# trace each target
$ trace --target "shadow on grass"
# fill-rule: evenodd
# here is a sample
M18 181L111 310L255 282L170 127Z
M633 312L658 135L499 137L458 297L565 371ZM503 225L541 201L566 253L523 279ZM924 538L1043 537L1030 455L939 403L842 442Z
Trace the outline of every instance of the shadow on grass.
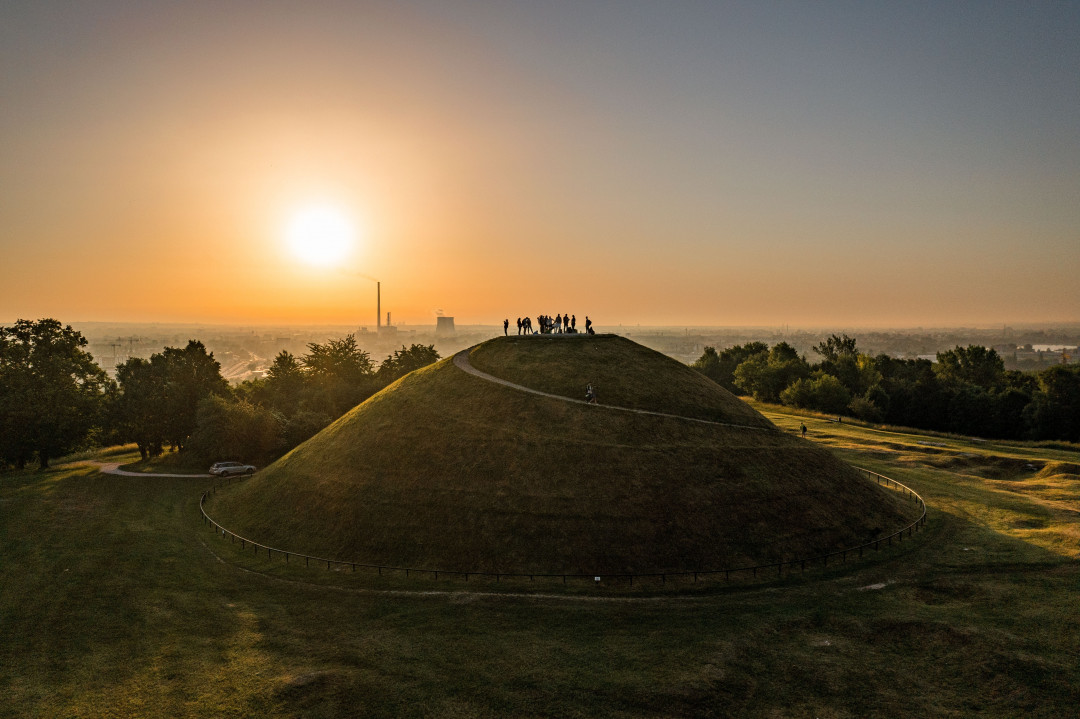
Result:
M0 484L0 553L5 577L0 589L0 687L14 716L134 714L179 716L224 715L636 715L1009 715L1059 716L1080 702L1080 672L1075 661L1080 622L1073 610L1079 572L1075 561L993 527L996 492L942 471L880 466L880 470L911 484L927 498L932 512L925 534L866 564L758 586L662 596L647 602L538 600L522 597L372 593L370 578L277 565L232 550L201 525L196 507L205 479L154 482L101 475L86 468L5 476ZM408 584L419 589L473 589L458 580ZM1008 503L999 510L1007 515L1027 509Z

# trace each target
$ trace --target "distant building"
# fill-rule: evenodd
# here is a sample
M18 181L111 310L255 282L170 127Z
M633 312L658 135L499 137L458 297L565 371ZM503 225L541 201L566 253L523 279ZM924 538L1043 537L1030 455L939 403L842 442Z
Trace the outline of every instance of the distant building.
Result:
M442 337L453 336L456 332L454 322L454 318L449 316L438 316L435 333L437 337Z

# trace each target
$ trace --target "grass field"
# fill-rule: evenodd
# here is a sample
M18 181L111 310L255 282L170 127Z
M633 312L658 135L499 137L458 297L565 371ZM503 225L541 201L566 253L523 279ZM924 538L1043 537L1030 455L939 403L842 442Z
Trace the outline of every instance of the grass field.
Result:
M794 716L798 717L929 716L1069 717L1080 703L1080 635L1077 495L1076 454L1065 450L933 438L809 420L811 435L846 459L912 484L931 504L927 531L865 563L774 583L728 588L718 583L692 593L597 591L589 598L531 593L527 582L511 588L443 581L383 579L256 559L213 534L198 520L198 499L206 480L104 476L88 465L2 475L0 486L0 715L20 717L187 716ZM792 431L804 418L759 406L778 425Z

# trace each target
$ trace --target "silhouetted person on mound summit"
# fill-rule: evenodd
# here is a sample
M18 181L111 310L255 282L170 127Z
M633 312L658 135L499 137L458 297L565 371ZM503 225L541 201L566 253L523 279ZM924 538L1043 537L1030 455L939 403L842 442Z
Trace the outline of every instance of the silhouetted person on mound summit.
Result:
M586 316L585 326L587 334L595 334L592 328L592 322L590 318Z
M505 318L503 323L504 327L504 336L508 336L508 328L509 322L508 318Z

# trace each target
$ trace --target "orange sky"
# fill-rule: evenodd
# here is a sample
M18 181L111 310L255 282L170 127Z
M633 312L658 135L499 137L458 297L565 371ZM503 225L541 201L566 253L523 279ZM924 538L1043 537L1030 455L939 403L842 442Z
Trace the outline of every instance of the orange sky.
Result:
M646 3L331 3L317 6L264 3L151 8L123 3L67 4L11 2L0 11L0 188L0 321L51 316L64 320L373 323L373 276L383 281L383 306L399 322L430 324L437 308L467 324L542 312L588 314L602 324L926 326L1080 320L1080 40L1080 11L1074 6L982 10L980 4L937 10L848 6L679 8ZM340 271L307 267L285 250L284 229L292 213L311 202L335 204L355 220L361 237Z

